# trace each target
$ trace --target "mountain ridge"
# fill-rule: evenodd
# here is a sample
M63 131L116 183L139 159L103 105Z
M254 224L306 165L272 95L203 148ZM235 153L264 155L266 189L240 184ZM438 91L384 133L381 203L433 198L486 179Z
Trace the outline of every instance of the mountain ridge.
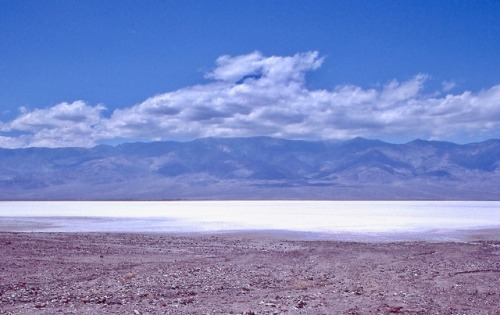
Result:
M500 200L500 140L492 139L477 143L461 144L439 141L414 140L403 144L393 144L379 140L364 139L308 141L265 137L216 138L212 137L183 142L171 141L123 143L115 146L101 145L90 148L46 148L0 149L0 200L160 200L183 199L287 199L429 200Z

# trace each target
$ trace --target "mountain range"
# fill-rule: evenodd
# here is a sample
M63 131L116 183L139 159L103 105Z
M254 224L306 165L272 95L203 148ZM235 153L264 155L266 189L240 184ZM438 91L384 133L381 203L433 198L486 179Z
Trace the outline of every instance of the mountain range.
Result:
M417 140L404 144L393 144L381 141L358 138L350 140L307 141L260 137L244 138L204 138L186 142L174 142L126 143L115 146L99 145L92 148L42 148L0 149L0 200L105 200L250 199L311 199L334 200L338 199L379 200L500 200L500 139L462 145L446 142Z

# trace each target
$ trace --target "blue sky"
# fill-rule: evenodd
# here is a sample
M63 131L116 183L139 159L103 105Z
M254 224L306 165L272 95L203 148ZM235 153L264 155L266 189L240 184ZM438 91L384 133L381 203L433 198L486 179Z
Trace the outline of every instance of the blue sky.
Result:
M185 140L209 136L251 136L260 135L313 140L362 136L394 142L405 142L417 138L453 141L461 143L500 137L500 1L111 1L14 1L0 0L0 147L57 146L90 146L101 143L118 143L122 141Z

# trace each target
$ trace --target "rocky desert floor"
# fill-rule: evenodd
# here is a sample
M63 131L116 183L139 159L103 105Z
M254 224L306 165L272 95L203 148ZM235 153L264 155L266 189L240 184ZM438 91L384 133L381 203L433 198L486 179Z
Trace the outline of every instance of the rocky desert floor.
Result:
M352 314L500 314L500 241L450 242L439 243L423 242L361 243L318 240L296 240L279 235L255 234L202 234L180 235L167 234L43 233L25 233L0 232L0 314Z

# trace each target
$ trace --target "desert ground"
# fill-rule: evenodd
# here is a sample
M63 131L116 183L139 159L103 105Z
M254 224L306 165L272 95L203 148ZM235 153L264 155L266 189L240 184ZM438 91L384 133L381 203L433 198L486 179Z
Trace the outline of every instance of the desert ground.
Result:
M500 241L437 242L403 242L363 243L326 240L302 240L282 234L248 233L203 234L35 233L1 232L0 237L0 314L352 314L500 314Z

